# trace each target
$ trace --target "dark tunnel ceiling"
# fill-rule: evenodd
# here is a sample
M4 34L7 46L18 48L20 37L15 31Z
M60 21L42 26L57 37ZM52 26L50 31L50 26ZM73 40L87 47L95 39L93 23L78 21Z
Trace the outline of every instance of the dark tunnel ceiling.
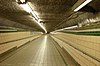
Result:
M38 11L38 14L39 18L43 20L42 22L45 24L47 31L49 31L49 32L54 30L61 27L60 26L62 23L63 25L65 21L66 23L67 18L70 17L73 11L71 11L71 9L73 6L78 0L27 0L32 3L32 6L37 13ZM0 25L15 27L19 28L28 29L36 31L42 31L44 30L40 28L35 22L30 15L30 14L25 11L20 7L19 8L19 4L16 3L16 0L0 0ZM83 8L84 13L86 12L93 11L91 10L91 8L93 9L94 9L94 11L98 12L100 11L100 7L99 4L100 4L99 0L93 0L93 1L86 6L84 7L84 10ZM74 22L68 22L67 24L62 27L64 27L73 25L77 24ZM89 8L87 8L87 7L87 6L90 7L91 7L89 10Z

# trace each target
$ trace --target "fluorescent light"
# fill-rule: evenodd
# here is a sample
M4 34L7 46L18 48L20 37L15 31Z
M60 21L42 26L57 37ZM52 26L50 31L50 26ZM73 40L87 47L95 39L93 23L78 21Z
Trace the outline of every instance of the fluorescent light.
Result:
M37 21L39 19L36 14L32 11L31 13L35 18Z
M77 25L76 25L74 26L73 26L65 28L63 29L70 29L77 28Z
M41 28L45 31L46 34L47 32L45 28L41 23L37 22Z
M38 15L40 14L36 11L32 11L37 15Z
M23 3L27 1L25 0L19 0Z
M31 13L34 18L33 18L38 25L45 31L46 34L47 32L45 28L40 22L39 18L38 17L34 12L29 5L30 4L20 4L21 7L26 11L30 13Z
M62 31L66 29L70 29L77 28L77 25L73 26L61 29L55 30L56 31Z
M26 11L30 13L32 12L32 11L28 4L20 4L21 7Z
M73 11L78 11L79 10L86 5L92 1L93 0L87 0L78 7Z
M33 15L35 19L38 20L38 17L37 16L32 10L28 4L20 4L21 7L27 12L28 12L32 14L32 17Z
M43 25L38 21L37 21L34 19L39 26L45 31L46 34L47 32L47 31Z
M15 1L18 2L18 0Z
M61 31L65 29L59 29L55 31Z
M26 0L17 0L15 1L19 4L24 4L28 1Z

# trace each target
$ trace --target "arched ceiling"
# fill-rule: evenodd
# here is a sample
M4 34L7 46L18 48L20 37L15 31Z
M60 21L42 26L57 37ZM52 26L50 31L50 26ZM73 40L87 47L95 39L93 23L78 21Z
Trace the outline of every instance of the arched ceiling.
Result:
M39 14L36 15L40 18L39 19L43 20L40 22L43 23L46 28L47 31L50 32L63 27L71 26L77 24L77 21L79 20L76 20L82 18L80 17L77 18L77 15L82 15L79 13L83 13L84 17L88 16L84 13L92 13L92 10L90 9L94 9L95 12L99 12L100 11L99 4L100 4L99 0L94 0L78 12L73 12L73 10L72 9L79 0L28 0L29 3L30 1L33 10ZM0 26L4 25L5 26L9 26L19 28L27 29L35 31L43 31L43 29L35 22L30 14L20 7L18 3L17 4L16 0L0 0ZM73 15L74 14L76 15Z

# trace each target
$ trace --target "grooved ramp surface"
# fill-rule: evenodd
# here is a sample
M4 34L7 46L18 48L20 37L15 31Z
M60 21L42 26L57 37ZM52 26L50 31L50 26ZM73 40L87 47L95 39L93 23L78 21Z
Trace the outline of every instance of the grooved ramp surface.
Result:
M15 51L15 55L14 53L13 55L2 62L1 61L0 66L66 66L66 65L63 60L56 48L54 44L55 42L51 39L53 38L49 37L49 35L45 35L37 39L22 47Z

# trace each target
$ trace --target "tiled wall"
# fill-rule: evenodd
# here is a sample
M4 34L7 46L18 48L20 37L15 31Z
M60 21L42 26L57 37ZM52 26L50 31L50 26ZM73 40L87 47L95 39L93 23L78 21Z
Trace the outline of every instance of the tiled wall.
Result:
M13 32L9 33L0 33L0 43L2 43L10 41L16 40L30 36L30 32Z
M39 37L41 35L37 34L30 34L30 32L13 32L9 33L0 33L0 54L1 54L15 47L17 47L17 48L23 45L28 42L33 40L34 39Z
M60 33L53 35L55 37L63 41L59 43L62 45L64 43L63 47L67 47L65 48L77 61L78 62L83 66L100 66L99 63L100 65L99 61L100 63L100 36L91 36L77 35L63 33ZM85 64L87 65L84 65Z

